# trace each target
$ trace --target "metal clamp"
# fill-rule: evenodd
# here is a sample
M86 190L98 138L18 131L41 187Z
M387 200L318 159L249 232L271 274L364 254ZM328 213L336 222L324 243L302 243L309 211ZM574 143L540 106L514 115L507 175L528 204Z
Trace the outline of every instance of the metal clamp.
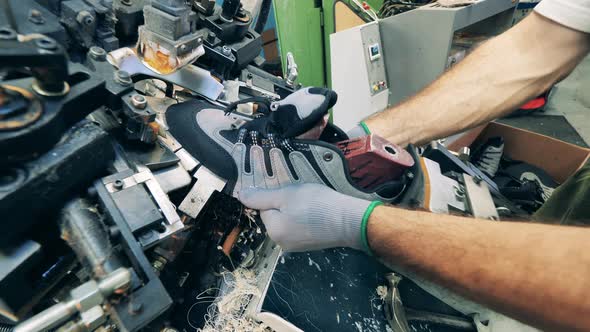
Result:
M119 268L108 275L100 281L91 280L70 291L70 298L66 301L58 303L16 326L13 332L33 332L49 330L60 325L76 313L79 312L82 318L94 322L100 322L101 318L97 316L98 311L94 308L100 307L107 298L114 294L125 292L129 286L131 281L131 272L125 268Z

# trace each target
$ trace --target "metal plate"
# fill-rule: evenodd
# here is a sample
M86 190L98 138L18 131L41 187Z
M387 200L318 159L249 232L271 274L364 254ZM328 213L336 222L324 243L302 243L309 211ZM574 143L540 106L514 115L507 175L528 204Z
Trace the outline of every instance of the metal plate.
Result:
M128 72L131 76L144 75L156 78L181 86L205 97L215 100L218 98L223 90L223 85L213 78L209 71L200 68L196 66L190 65L184 67L170 74L164 75L154 72L143 64L131 48L122 48L109 53L108 60L112 65L120 69Z
M466 174L463 175L465 185L465 189L467 201L472 213L476 218L480 218L494 220L500 220L488 186L484 181L480 180L476 182L473 177Z
M195 174L197 181L189 193L179 206L179 210L192 218L196 218L199 214L215 190L221 191L225 185L226 181L218 177L206 168L204 167L200 167Z

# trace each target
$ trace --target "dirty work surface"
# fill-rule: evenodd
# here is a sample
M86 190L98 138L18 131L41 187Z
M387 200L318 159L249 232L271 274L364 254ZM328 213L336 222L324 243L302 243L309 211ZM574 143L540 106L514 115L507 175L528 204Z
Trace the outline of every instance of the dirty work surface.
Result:
M338 248L306 253L288 253L281 257L274 274L263 307L263 311L270 311L284 318L306 332L323 331L368 331L391 331L384 316L383 304L376 292L378 286L386 284L383 277L389 270L373 258L355 250ZM454 313L449 307L441 308L439 302L419 289L413 284L404 280L400 286L403 299L408 298L408 302L421 302L411 306L420 310L438 305L437 312ZM423 324L410 325L412 332L449 332L454 330Z

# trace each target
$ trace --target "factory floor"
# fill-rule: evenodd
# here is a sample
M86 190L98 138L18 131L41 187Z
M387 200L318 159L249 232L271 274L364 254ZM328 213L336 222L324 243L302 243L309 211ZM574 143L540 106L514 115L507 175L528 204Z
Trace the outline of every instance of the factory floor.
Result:
M569 77L557 84L544 113L546 115L563 115L572 126L584 140L588 144L590 144L590 56L588 56L582 62L572 73Z

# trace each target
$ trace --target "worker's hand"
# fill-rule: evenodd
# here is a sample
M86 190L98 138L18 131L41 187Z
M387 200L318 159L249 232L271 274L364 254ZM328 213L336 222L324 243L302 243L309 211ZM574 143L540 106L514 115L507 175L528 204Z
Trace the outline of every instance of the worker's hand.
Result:
M242 190L239 195L240 201L246 206L253 209L260 210L260 214L270 237L286 251L305 251L336 247L348 247L356 249L362 249L361 230L362 219L371 202L341 194L325 186L317 184L297 184L274 190L250 188Z

